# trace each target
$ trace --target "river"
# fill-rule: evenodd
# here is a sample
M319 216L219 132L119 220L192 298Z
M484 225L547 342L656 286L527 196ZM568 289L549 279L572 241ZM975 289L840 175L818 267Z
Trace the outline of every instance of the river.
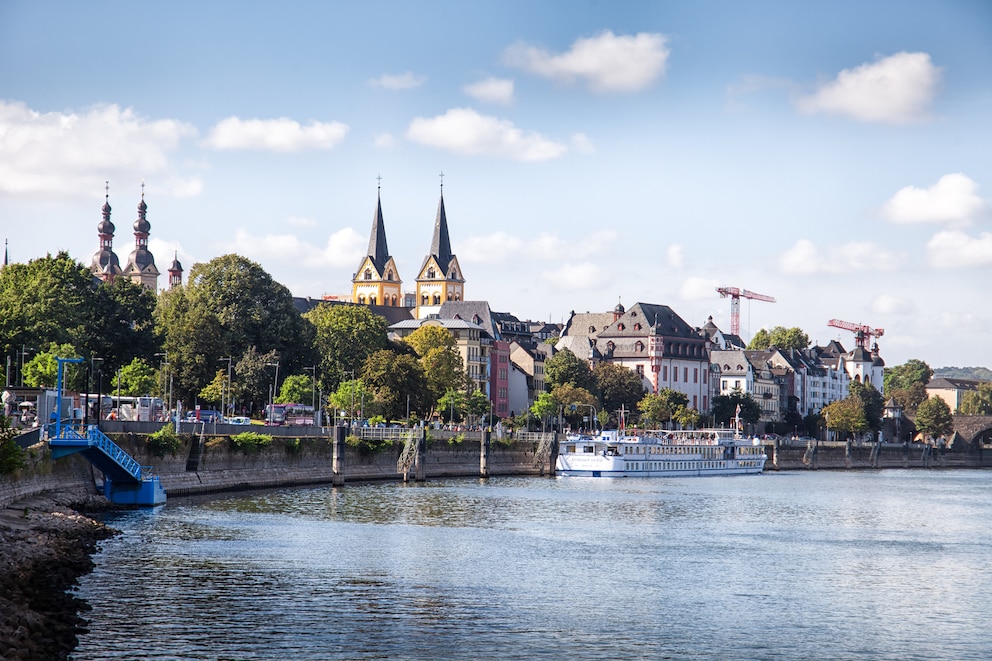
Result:
M124 659L536 659L987 659L992 648L992 625L988 613L992 584L992 471L891 470L887 471L774 473L747 477L660 479L508 478L352 485L255 493L205 500L177 500L157 509L113 514L107 521L123 533L102 543L95 570L81 580L78 595L93 606L73 660Z

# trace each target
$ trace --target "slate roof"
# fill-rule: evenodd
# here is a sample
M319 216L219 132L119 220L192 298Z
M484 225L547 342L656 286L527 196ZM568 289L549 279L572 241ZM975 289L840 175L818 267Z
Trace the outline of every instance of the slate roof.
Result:
M449 266L454 256L451 247L442 192L438 207L430 250L421 267L421 273L433 256L445 277L447 277Z
M372 226L368 248L367 256L373 263L379 276L383 276L386 263L387 263L390 257L388 249L381 205L381 197L377 195L377 203ZM362 264L358 264L360 269ZM361 262L364 263L365 257Z
M446 301L441 304L438 313L438 319L461 319L470 321L479 324L493 338L498 340L502 339L500 332L493 319L494 315L491 310L487 301Z
M294 306L299 313L303 314L320 305L338 306L343 305L361 305L377 315L384 318L388 326L413 318L413 308L376 305L367 305L359 304L348 301L334 301L304 297L293 297Z

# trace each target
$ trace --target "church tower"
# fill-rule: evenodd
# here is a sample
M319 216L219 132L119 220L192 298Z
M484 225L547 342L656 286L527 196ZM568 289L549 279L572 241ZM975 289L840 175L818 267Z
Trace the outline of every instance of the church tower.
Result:
M425 259L416 280L416 297L417 303L416 318L421 319L438 314L442 302L464 300L464 280L456 256L452 253L449 236L443 197L443 173L442 175L441 194L435 223L430 252Z
M93 277L109 284L113 283L114 279L123 273L117 256L113 251L112 246L115 227L111 220L111 207L109 203L109 182L106 182L105 191L105 203L102 208L103 219L97 226L100 245L99 249L93 256L90 268Z
M145 288L157 292L157 284L160 273L155 264L153 254L147 249L150 224L146 218L147 205L144 200L144 182L142 182L141 200L138 206L138 218L133 224L135 240L135 248L131 253L126 266L123 271L123 275Z
M381 184L377 191L377 204L373 220L368 250L353 278L352 303L391 306L396 307L403 305L402 284L395 263L388 250L381 206Z
M168 271L169 281L169 289L171 290L182 286L182 280L183 268L181 264L178 260L177 250L174 255L174 259Z

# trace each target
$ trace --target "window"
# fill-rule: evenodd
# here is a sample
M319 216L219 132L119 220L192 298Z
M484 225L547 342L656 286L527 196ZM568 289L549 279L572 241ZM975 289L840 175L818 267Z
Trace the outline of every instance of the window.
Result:
M429 298L427 294L423 294L421 298L421 305L428 305L429 301Z
M684 375L683 381L687 383L688 383L688 369L689 368L685 367L684 368L683 376Z
M359 304L365 304L365 296L363 295L359 295L358 300Z
M666 365L667 366L663 366L663 373L662 380L667 382L668 378L668 366Z
M698 368L694 368L694 376L693 383L698 383L699 370Z
M373 295L369 297L369 304L372 305L376 305L377 299L375 295Z
M633 328L634 328L635 331L640 331L642 328L641 324L638 322L639 323L635 323Z
M427 277L430 278L434 278L435 274L434 268L433 266L428 269L427 270Z
M618 326L618 330L621 331L625 330L625 326L623 323L619 323Z
M367 280L371 280L372 278L372 270L367 268L364 273L364 279Z
M643 378L644 374L644 366L641 364L637 364L639 365L636 365L635 371L638 375L638 376Z
M679 381L679 368L677 367L673 367L672 370L672 380L676 383L680 382Z
M644 350L644 346L643 342L639 341L638 340L635 344L635 350L639 352L643 351Z
M392 270L389 270L387 273L387 279L388 281L392 281L393 279L393 274Z
M441 301L441 299L440 294L434 294L433 297L433 304L436 305L440 305Z

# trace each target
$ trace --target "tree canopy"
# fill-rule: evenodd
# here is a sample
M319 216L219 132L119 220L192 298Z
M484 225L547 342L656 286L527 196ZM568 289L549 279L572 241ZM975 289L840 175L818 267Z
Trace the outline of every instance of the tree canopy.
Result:
M924 361L917 359L910 359L905 364L885 368L884 373L883 389L887 394L895 390L907 390L918 384L926 387L933 375L933 369Z
M782 349L790 349L801 350L810 346L809 336L798 327L786 328L782 326L776 326L770 331L761 328L753 337L747 348L751 350L766 350L772 346Z
M601 404L601 408L609 412L612 417L616 418L617 412L622 408L629 415L635 411L645 392L640 376L635 372L625 367L611 363L601 362L594 368L593 373L596 388Z
M738 388L733 390L728 395L718 395L713 398L713 413L715 425L730 425L735 418L738 405L740 406L740 418L744 423L755 424L760 420L761 408L750 393L745 393Z
M964 393L959 409L960 413L964 415L992 415L992 383L980 383L975 391L971 391Z
M544 365L545 379L545 384L549 392L559 385L570 383L574 386L590 391L594 391L596 387L595 380L587 363L578 357L568 349L564 349L554 354Z
M916 411L915 424L917 430L930 438L936 438L949 435L953 430L953 417L949 406L941 397L932 396L921 403Z
M311 323L314 329L317 358L324 390L332 390L342 381L360 373L367 359L376 352L387 347L386 320L361 305L339 305L321 304L304 314L304 318Z

